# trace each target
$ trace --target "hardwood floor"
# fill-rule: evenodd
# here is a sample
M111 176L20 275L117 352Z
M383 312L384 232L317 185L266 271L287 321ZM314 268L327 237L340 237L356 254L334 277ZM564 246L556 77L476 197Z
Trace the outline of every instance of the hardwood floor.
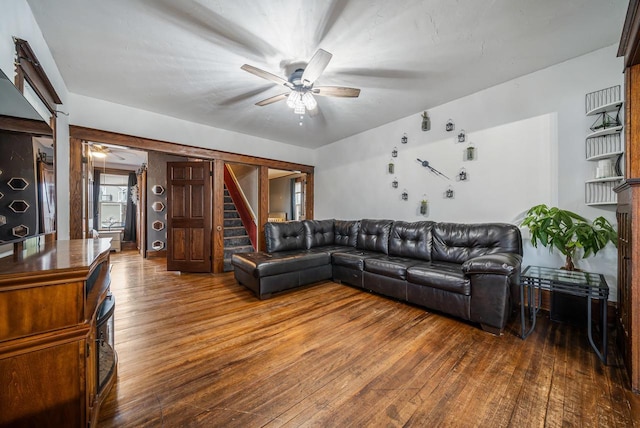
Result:
M485 427L574 426L628 427L640 423L639 397L631 393L615 348L610 345L609 366L603 366L587 343L585 331L541 318L534 333L525 342L515 335L520 324L514 319L502 337L493 336L470 324L343 285L327 282L286 293L262 302L234 280L232 273L213 275L166 272L164 259L144 260L131 251L112 254L112 290L116 299L115 334L118 357L118 379L100 411L100 427L223 426L253 427L308 426L339 427L390 426L481 426Z

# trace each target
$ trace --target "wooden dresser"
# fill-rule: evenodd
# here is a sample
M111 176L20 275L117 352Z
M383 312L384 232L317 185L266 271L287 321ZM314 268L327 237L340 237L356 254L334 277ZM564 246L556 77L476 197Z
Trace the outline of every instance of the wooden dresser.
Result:
M0 426L53 426L80 427L95 426L99 406L115 380L116 358L113 358L113 369L109 379L98 395L98 362L99 346L96 322L101 305L108 297L110 282L109 239L56 241L30 254L0 258Z

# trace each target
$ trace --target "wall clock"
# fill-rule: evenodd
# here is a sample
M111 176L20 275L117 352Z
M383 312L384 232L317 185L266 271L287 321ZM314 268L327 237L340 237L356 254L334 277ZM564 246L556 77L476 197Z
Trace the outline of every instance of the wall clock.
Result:
M424 160L417 159L417 161L421 163L422 166L428 169L432 172L437 175L445 178L449 180L451 179L445 175L433 167L432 167L428 161Z

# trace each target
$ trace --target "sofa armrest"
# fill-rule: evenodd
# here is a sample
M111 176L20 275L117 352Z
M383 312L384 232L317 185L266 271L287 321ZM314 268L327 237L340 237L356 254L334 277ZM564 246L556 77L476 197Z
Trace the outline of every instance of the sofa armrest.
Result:
M519 271L521 266L522 258L519 254L513 253L494 253L475 257L466 261L462 265L462 271L466 274L501 274L509 276Z

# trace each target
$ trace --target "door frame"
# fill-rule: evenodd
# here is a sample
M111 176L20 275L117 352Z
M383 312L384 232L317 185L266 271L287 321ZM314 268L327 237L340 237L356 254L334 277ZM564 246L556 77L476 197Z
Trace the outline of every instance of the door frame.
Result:
M307 219L314 219L314 166L233 153L129 135L74 125L69 125L70 157L70 172L69 176L70 192L69 198L70 232L70 239L83 239L82 194L82 168L83 162L82 143L88 141L122 146L140 150L161 152L193 158L197 158L223 164L227 162L234 163L242 163L259 167L259 204L258 221L259 225L258 242L258 248L263 251L266 247L263 237L268 214L268 178L267 173L269 168L286 170L299 171L307 174L307 189L305 207ZM223 241L220 237L222 232L217 230L218 224L214 224L212 231L213 237L212 241L213 267L214 273L219 273L223 271ZM223 207L223 181L214 177L212 190L213 200L214 220L216 207ZM223 169L214 166L214 171Z

